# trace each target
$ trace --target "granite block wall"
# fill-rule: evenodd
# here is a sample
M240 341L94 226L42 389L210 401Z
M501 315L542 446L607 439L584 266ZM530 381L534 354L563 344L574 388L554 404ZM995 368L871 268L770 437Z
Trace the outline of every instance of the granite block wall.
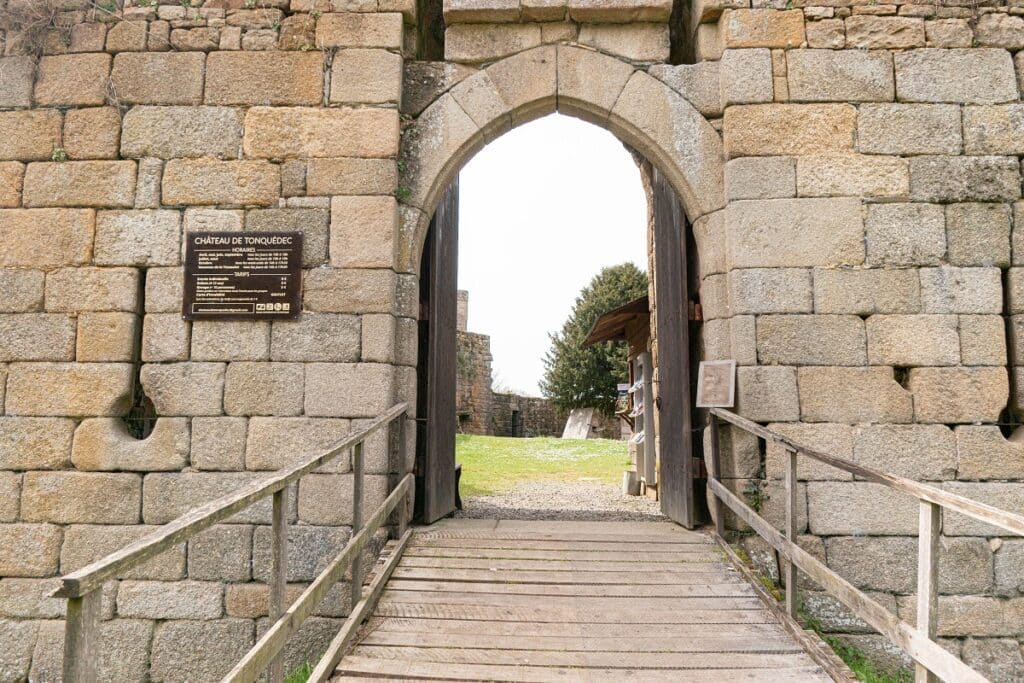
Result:
M0 641L0 680L48 679L60 668L61 603L48 597L55 579L242 482L328 444L397 401L415 401L418 263L425 227L443 188L474 151L513 126L558 110L608 128L659 168L676 187L692 227L702 312L701 356L738 360L738 411L817 447L1021 512L1024 448L1012 433L1022 406L1021 316L1024 11L1018 0L931 3L863 0L714 0L677 7L660 0L617 2L449 2L443 9L444 58L426 53L415 5L404 0L191 0L0 0ZM212 680L224 672L265 626L269 538L266 510L255 509L107 585L104 612L103 676L119 680ZM298 322L188 323L180 317L183 234L193 230L301 230L305 233L304 311ZM907 500L809 465L803 473L801 531L807 546L849 579L912 621L914 516ZM954 651L998 681L1023 676L1019 541L951 516L945 521L940 632ZM301 586L346 539L347 463L302 480L292 498L293 583ZM778 455L730 433L726 467L731 483L780 520ZM810 592L806 610L850 642L885 653L880 640L824 596ZM413 464L392 462L380 441L369 448L370 504ZM157 416L151 436L137 441L121 422L141 388ZM305 644L323 643L347 608L341 592L306 627Z

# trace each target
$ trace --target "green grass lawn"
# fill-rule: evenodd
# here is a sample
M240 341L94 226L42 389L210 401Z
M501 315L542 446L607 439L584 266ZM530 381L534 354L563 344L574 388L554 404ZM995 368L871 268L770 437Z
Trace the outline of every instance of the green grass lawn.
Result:
M307 662L297 669L286 675L284 683L306 683L314 668Z
M564 440L556 438L518 438L466 435L457 435L456 448L456 460L463 465L460 490L463 495L483 495L507 490L519 482L540 479L566 481L593 481L612 484L622 483L622 471L630 466L627 442L596 439L588 440Z
M854 647L845 645L837 638L824 635L824 639L833 650L851 669L859 681L866 683L914 683L914 671L887 672L880 669L871 661L865 653Z

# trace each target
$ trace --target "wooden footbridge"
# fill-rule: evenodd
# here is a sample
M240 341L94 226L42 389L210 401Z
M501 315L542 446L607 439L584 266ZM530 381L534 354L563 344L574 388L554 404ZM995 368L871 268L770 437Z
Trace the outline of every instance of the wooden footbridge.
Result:
M708 534L686 531L671 523L561 522L519 522L488 520L454 520L414 531L354 649L341 660L332 680L345 681L375 677L462 680L529 681L623 680L662 681L761 681L774 683L832 680L784 627Z
M222 680L226 682L283 681L285 645L339 581L351 582L352 611L309 678L312 683L366 679L402 680L571 681L851 681L853 676L821 640L795 622L798 569L916 660L918 683L940 680L981 683L988 680L935 642L939 531L943 510L951 510L1024 536L1024 518L938 489L813 451L725 410L711 410L708 496L715 528L690 532L671 523L525 522L493 520L446 520L425 528L407 528L413 474L397 479L387 499L366 518L363 509L363 443L374 434L387 429L394 462L404 462L405 405L398 405L323 454L305 459L190 512L124 549L64 577L57 595L67 599L63 681L70 683L96 682L102 585L141 563L268 498L272 499L272 562L270 588L271 626ZM917 626L902 621L795 544L796 457L808 457L919 499L921 507ZM292 604L286 604L288 495L293 483L342 455L350 456L353 475L353 535L346 546ZM787 521L780 533L718 480L717 420L724 420L786 450ZM724 508L728 508L777 550L784 561L785 604L770 596L724 541ZM363 558L376 532L387 527L392 538L367 574Z

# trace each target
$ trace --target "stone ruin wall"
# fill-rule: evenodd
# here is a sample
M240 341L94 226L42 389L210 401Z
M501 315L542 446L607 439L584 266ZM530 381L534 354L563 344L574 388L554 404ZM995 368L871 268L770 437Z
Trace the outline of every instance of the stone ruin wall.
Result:
M469 304L469 291L457 290L456 386L456 413L459 433L482 434L494 433L491 424L492 402L492 383L490 341L489 336L468 332Z
M494 391L492 383L490 336L460 330L457 335L456 394L456 412L459 422L458 433L515 437L560 436L565 424L566 415L545 398L523 396L513 393ZM513 433L512 411L518 411L518 431Z
M560 437L564 429L567 415L558 409L548 399L495 392L493 396L493 415L492 420L495 436L502 436L532 438L532 437ZM513 433L513 410L518 412L518 431Z
M794 0L777 8L758 0L697 1L674 23L664 2L582 3L465 1L449 5L444 54L417 61L425 41L413 4L402 0L227 0L146 2L108 13L108 3L53 0L58 11L49 30L5 33L0 68L0 466L0 679L50 679L60 665L61 602L46 597L58 577L303 452L316 451L398 400L415 402L418 239L429 190L407 180L418 164L433 170L467 152L460 139L400 137L418 124L487 137L553 109L537 65L562 54L582 62L597 53L629 71L606 70L601 87L620 87L635 69L671 90L664 98L650 85L649 109L628 112L661 147L707 169L712 191L721 159L686 154L690 103L722 135L725 198L684 193L698 247L704 357L737 359L739 412L815 447L1019 511L1024 489L1024 449L994 426L1020 412L1024 245L1020 157L1024 152L1024 10L1019 1L917 4L867 0ZM266 510L257 510L149 563L105 589L103 678L166 681L215 679L265 628L269 542ZM806 549L912 622L917 505L875 487L809 465L801 470L801 537ZM179 316L182 232L193 230L303 230L306 235L304 312L294 323L184 323ZM1020 638L1024 635L1024 544L953 516L945 522L940 630L953 650L1000 681L1021 676ZM344 465L306 477L293 497L291 581L300 586L345 542L351 478ZM782 521L780 454L727 434L727 475L774 521ZM824 596L810 593L807 610L857 646L887 649ZM160 415L153 436L138 443L120 426L136 377ZM412 464L389 462L381 442L369 449L369 506ZM305 628L309 649L321 647L348 608L341 592ZM37 0L0 0L5 22ZM291 664L310 657L292 647Z
M457 296L456 410L459 433L516 437L561 436L566 417L545 398L529 397L506 392L495 392L492 385L492 358L489 335L468 332L469 292L459 289ZM519 428L517 434L512 431L512 411L518 411Z
M670 83L720 82L698 106L708 117L722 117L727 209L700 219L694 226L700 262L704 357L738 360L738 411L814 448L1018 512L1024 500L1024 445L1004 437L996 423L1019 424L1024 400L1024 298L1024 205L1021 200L1021 156L1024 152L1024 6L1019 3L794 2L776 10L729 9L746 4L727 1L695 11L697 65L663 68ZM803 547L907 621L915 620L917 502L824 466L801 462L798 523ZM939 632L951 650L998 681L1024 677L1020 643L1024 630L1024 539L1003 539L991 528L948 514L943 527ZM727 477L769 518L783 524L783 453L732 432ZM901 659L885 642L823 594L809 593L804 609L853 645ZM775 558L753 539L748 550L769 566Z
M493 398L491 364L490 338L486 335L459 331L457 335L456 379L456 412L460 433L477 434L494 434L493 413Z

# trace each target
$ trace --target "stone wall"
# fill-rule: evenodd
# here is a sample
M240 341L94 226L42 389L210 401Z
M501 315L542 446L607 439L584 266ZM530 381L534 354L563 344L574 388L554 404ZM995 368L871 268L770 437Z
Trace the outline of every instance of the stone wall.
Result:
M564 428L567 415L559 410L548 400L543 398L522 396L509 393L493 393L492 422L493 433L498 436L519 437L560 437Z
M456 410L459 433L517 437L560 436L565 423L565 415L556 409L547 399L494 391L492 385L492 359L489 335L467 332L469 311L469 292L459 289L457 305ZM517 415L513 424L513 412Z
M1005 438L997 422L1019 423L1022 391L1019 284L1024 260L1024 205L1021 200L1021 156L1024 152L1024 13L1018 3L793 2L778 10L727 0L694 4L695 52L700 61L692 66L658 67L665 81L684 89L697 80L719 84L691 101L709 117L722 117L727 208L697 220L693 230L699 247L705 357L738 360L738 411L809 446L1019 512L1024 498L1024 447ZM805 547L910 623L914 620L917 507L913 500L824 466L802 463L798 523ZM982 640L949 641L949 648L999 681L1024 677L1017 615L1024 606L1018 541L951 514L944 523L939 630L943 637L983 636ZM768 517L782 524L782 452L770 448L763 460L753 440L733 433L726 472ZM823 595L812 593L805 608L852 643L882 651L882 641Z
M404 0L208 0L113 3L84 0L0 0L0 292L0 638L0 679L48 679L60 667L61 603L47 597L58 576L303 453L319 450L397 401L415 402L418 263L424 232L440 193L472 152L513 126L559 109L607 127L657 165L678 190L694 229L703 316L702 355L739 361L739 411L815 447L1019 511L1024 487L1024 447L1004 437L996 422L1015 420L1020 390L1024 204L1020 201L1024 24L1019 0L919 4L868 0L694 1L682 33L670 27L672 4L658 0L578 2L464 0L446 4L445 61L424 61L415 3ZM172 681L217 679L265 627L269 539L266 510L257 509L108 584L103 614L103 679ZM188 323L180 319L182 234L196 230L304 230L304 311L297 323ZM903 617L913 621L913 502L822 469L806 466L800 493L804 545ZM945 521L940 631L952 649L999 681L1020 677L1024 605L1019 560L1024 544L953 517ZM351 479L345 462L302 480L291 501L292 583L305 583L346 540ZM781 521L779 454L726 434L727 474L772 520ZM411 463L390 462L380 440L368 447L369 503L374 506ZM809 594L807 610L860 646L881 643L822 595ZM149 439L136 442L121 425L137 382L160 416ZM342 592L323 605L297 642L321 646L348 607ZM693 65L667 64L679 52L693 56ZM292 664L312 657L293 647Z
M399 117L405 23L413 21L413 5L395 1L360 5L360 12L330 13L330 2L140 2L121 11L116 3L79 0L0 0L0 146L0 521L0 680L55 680L60 670L63 602L48 597L58 577L123 546L186 511L305 454L322 450L401 399L415 403L416 324L415 282L396 274ZM261 505L105 586L100 663L101 680L207 681L219 679L266 628L270 550L269 506ZM186 322L181 317L182 235L191 230L304 231L304 310L298 322ZM349 539L352 480L346 457L303 479L291 494L289 582L297 593ZM348 593L341 585L291 641L289 668L316 657L348 612ZM407 463L391 462L382 438L367 444L367 510L377 507ZM149 439L136 441L121 422L138 381L160 416Z
M457 337L457 361L456 410L460 433L517 437L560 436L567 416L547 399L493 391L492 384L490 337L482 334L459 331ZM467 310L467 306L461 306L460 316ZM467 300L462 296L460 304ZM518 413L513 420L513 412Z
M493 434L493 398L491 364L490 336L460 331L457 335L456 396L456 410L460 433L477 434Z

